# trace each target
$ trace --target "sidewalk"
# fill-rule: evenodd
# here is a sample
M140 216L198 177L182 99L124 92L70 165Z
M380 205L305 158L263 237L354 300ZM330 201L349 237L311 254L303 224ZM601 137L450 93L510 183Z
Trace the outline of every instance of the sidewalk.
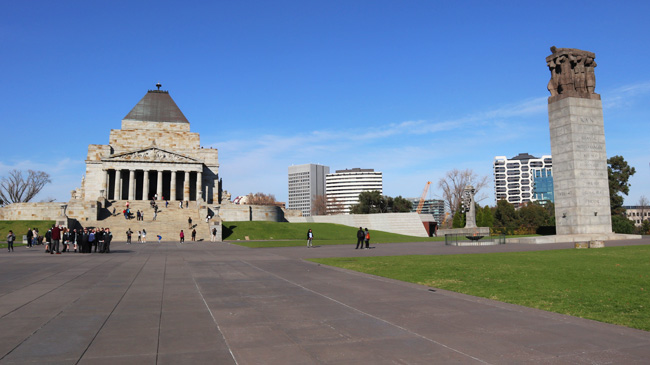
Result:
M418 254L447 254L520 250L559 249L561 245L508 245L485 247L449 247L436 243L381 244L370 250L354 250L352 245L338 246L249 249L225 243L205 242L182 244L168 242L127 245L115 243L111 254L76 254L46 255L39 249L17 248L15 254L0 253L0 364L24 363L73 364L180 364L346 364L543 363L560 364L591 363L645 364L650 356L650 333L483 299L319 265L301 260L306 257Z

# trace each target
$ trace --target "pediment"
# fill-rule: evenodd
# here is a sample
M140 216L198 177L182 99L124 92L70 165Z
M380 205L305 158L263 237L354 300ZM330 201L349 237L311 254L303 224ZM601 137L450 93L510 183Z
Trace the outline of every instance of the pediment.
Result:
M199 163L199 161L193 158L177 153L168 151L154 147L150 148L118 154L102 159L102 161L111 162L121 161L126 162L160 162L183 163Z

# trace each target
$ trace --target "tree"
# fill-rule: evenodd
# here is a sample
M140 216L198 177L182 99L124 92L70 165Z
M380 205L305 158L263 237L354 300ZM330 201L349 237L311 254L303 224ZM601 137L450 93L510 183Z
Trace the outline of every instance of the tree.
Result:
M612 225L612 229L614 233L630 234L634 233L636 227L633 221L629 220L628 218L621 214L616 214L611 216Z
M505 200L498 200L496 208L494 212L494 227L496 231L499 231L504 234L513 234L518 225L518 214L513 205Z
M390 199L389 206L391 211L394 212L411 212L413 207L413 206L412 202L406 199L401 196L398 196L394 198L388 198Z
M327 213L327 199L326 195L315 195L312 201L311 214L312 215L326 215Z
M645 195L642 195L639 199L639 200L638 204L641 217L641 222L644 223L650 218L647 218L650 201L648 199Z
M619 194L628 194L630 185L628 181L631 176L635 174L636 171L634 167L629 166L622 156L616 156L611 157L607 160L608 166L608 174L609 186L610 200L611 216L624 214L625 210L623 206L624 197Z
M330 197L332 198L327 198L327 215L331 215L342 214L344 211L344 205L335 198L337 197Z
M479 201L483 199L483 196L479 197L479 191L487 185L488 181L487 175L479 178L471 169L462 170L454 169L449 171L439 180L438 185L443 193L443 199L447 208L453 217L461 204L463 191L467 185L472 185L475 190L475 201Z
M15 169L10 171L8 177L3 177L0 181L0 199L5 204L28 202L32 200L43 188L46 184L51 183L50 175L47 172L28 170L28 177L23 177L23 172Z
M464 228L466 223L466 220L465 213L460 210L457 210L453 217L452 224L452 228Z
M354 214L364 214L379 213L383 213L387 211L387 202L385 197L378 191L374 190L375 191L364 191L359 194L359 203L350 207L350 212Z
M550 225L550 216L546 208L539 203L535 202L530 202L519 208L518 212L519 224L525 233L535 233L538 227L542 226L546 226Z
M274 195L272 194L267 194L269 195L259 192L255 194L251 193L247 195L247 204L252 205L275 205L278 203L277 202Z

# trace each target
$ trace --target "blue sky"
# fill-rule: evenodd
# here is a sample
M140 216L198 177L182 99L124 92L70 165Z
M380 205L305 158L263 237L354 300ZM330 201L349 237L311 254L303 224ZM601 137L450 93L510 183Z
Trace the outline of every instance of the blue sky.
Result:
M161 82L190 121L192 131L200 133L202 146L219 148L220 173L226 189L235 196L255 192L273 193L281 201L287 200L287 167L293 164L316 163L330 166L331 170L359 167L383 171L385 195L419 196L426 182L433 181L429 197L440 197L437 181L449 170L469 168L492 179L493 156L514 156L523 151L538 156L550 153L546 87L550 74L544 62L551 46L583 49L597 53L596 88L603 101L608 156L621 155L637 170L626 204L636 204L642 194L650 198L650 152L648 148L650 104L649 3L640 1L555 3L510 1L302 1L108 1L13 1L0 4L1 69L0 114L3 141L0 145L0 176L15 168L44 170L52 175L52 181L35 200L51 197L67 202L70 191L80 185L88 144L107 144L110 129L120 129L122 119L155 82ZM483 204L494 204L493 185L488 186Z

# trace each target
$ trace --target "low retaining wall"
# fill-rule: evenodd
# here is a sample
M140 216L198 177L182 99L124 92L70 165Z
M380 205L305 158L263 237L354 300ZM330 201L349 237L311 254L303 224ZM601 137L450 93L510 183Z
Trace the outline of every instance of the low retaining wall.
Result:
M419 214L415 213L383 213L381 214L360 214L338 215L313 216L307 217L286 217L289 222L294 223L307 223L311 222L318 223L331 223L344 225L354 227L360 227L394 233L419 237L429 237Z
M282 222L286 222L286 221L282 207L274 206L246 205L232 204L221 205L218 211L219 217L224 221L263 221Z

